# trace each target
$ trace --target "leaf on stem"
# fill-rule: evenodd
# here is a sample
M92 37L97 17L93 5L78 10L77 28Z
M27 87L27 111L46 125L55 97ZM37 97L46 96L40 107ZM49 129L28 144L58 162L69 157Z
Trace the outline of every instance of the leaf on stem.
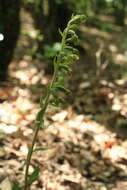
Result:
M58 102L53 98L49 100L49 104L55 107L58 107Z
M44 123L43 116L44 110L42 108L37 114L36 118L36 122L38 125L42 125Z
M63 34L60 28L58 30L61 36L62 38L63 36Z
M36 181L39 175L40 171L40 167L38 166L36 166L36 167L32 174L29 176L28 183L30 185L35 181Z
M68 34L75 35L76 35L75 31L74 30L70 30L69 29Z
M59 85L54 85L54 89L55 88L61 91L62 92L66 93L67 94L71 93L70 92L70 90L65 88L65 87L58 84Z
M60 68L65 70L65 71L69 72L69 75L72 71L68 65L64 64L59 64L59 66Z
M57 98L57 93L54 87L53 86L50 90L51 93L53 97Z
M75 22L79 22L86 19L87 17L84 15L76 15L71 17L73 18L68 22L71 24Z
M79 56L75 54L71 54L68 56L69 60L69 61L73 61L70 63L74 63L73 62L78 60L79 58Z
M36 148L35 147L34 152L41 151L45 151L49 149L51 149L51 147L42 147L40 148Z
M77 28L79 27L75 24L71 24L70 29L75 30L79 29Z
M23 190L23 188L18 185L20 184L16 183L13 183L12 190Z
M64 104L66 103L65 99L63 98L58 98L59 102L59 103Z

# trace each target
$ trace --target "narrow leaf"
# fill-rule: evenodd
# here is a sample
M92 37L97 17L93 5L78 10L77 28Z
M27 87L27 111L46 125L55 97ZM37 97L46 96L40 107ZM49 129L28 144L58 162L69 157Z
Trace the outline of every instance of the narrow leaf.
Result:
M59 98L59 102L63 104L67 103L66 102L65 99L61 98Z
M68 34L75 35L76 34L74 30L70 30L69 29Z
M69 58L75 61L79 59L79 56L75 54L71 54L70 56L69 54Z
M71 24L74 22L81 21L87 18L85 15L75 15L77 16L73 16L71 20L68 22Z
M70 93L70 91L62 86L60 85L55 85L57 86L53 86L63 92L68 93Z
M42 108L37 114L36 118L36 122L40 122L41 119L43 115L43 111L44 112Z
M45 151L49 149L51 149L51 147L43 147L45 148L41 147L43 148L36 148L35 147L34 152L41 151Z
M65 70L69 72L70 74L72 71L69 67L68 65L63 64L59 64L60 68Z
M50 91L53 97L54 96L56 99L57 97L57 92L55 90L54 85L50 90Z
M44 110L42 108L37 114L36 118L36 122L39 127L41 127L42 126L44 122L43 118Z
M73 50L74 48L72 46L66 45L65 49L66 48L70 50ZM70 54L70 51L69 52Z
M72 42L73 38L71 37L67 39L66 42Z
M12 187L12 190L22 190L24 189L20 187L18 183L14 183Z
M40 98L40 105L42 109L44 105L43 100L44 99L42 95Z
M58 30L61 36L62 38L63 36L63 34L61 30L60 31L60 27Z
M75 30L79 29L77 28L79 27L75 24L71 24L70 29Z
M38 165L30 176L28 180L28 184L30 185L31 184L35 181L36 181L39 175L40 171L40 167Z
M73 53L77 55L78 57L79 51L75 48L73 48Z

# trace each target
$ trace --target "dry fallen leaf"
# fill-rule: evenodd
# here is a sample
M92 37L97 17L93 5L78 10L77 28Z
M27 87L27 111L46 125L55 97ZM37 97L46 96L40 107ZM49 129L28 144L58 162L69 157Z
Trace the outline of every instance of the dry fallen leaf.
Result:
M0 185L0 190L11 190L12 189L12 185L8 177L6 177L2 182Z

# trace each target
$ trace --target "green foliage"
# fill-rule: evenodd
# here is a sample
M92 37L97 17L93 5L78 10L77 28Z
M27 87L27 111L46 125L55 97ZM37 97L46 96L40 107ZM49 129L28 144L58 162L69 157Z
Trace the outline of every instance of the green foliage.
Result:
M59 43L59 48L56 48L53 64L54 66L54 71L51 83L48 85L47 90L47 94L45 98L40 100L40 109L36 117L36 128L31 147L29 150L27 157L26 163L25 182L24 190L27 190L29 185L31 184L38 178L40 170L39 166L36 167L34 171L28 179L28 175L31 158L34 151L43 151L49 149L47 148L38 148L34 149L38 133L40 129L45 129L44 122L44 116L48 105L59 106L59 104L64 103L66 102L62 96L61 98L60 93L65 94L66 94L70 93L69 89L66 89L64 84L64 80L67 75L70 75L71 71L71 66L75 61L79 60L78 51L72 46L76 44L78 40L78 36L75 32L75 30L80 21L84 20L86 17L83 15L75 15L77 16L72 15L72 16L66 27L63 32L59 31L62 38L60 45Z
M12 190L23 190L23 188L22 188L18 185L20 184L14 183L12 187Z
M80 14L85 12L86 13L96 15L96 13L109 13L114 14L115 11L127 10L126 5L127 7L127 0L77 0L51 0L55 3L58 4L62 4L66 3L69 8L73 10L76 14ZM39 6L45 2L42 0L23 0L24 3L31 3L35 5L35 9L38 9Z
M45 151L51 149L51 147L43 147L45 148L41 147L43 148L36 148L35 147L34 152L41 151Z
M40 171L40 167L38 165L34 170L32 174L29 176L28 183L30 185L35 181L36 181L39 175Z
M45 45L44 48L44 55L43 56L47 58L51 58L55 57L60 50L61 48L61 44L58 42L57 42L52 45L54 46Z
M47 96L44 102L41 102L40 105L41 108L37 115L36 120L36 124L37 122L38 126L43 125L43 121L42 116L43 115L48 104L51 104L56 106L60 105L58 104L65 101L60 97L58 96L58 92L60 91L63 93L68 94L69 92L69 90L64 87L64 79L66 75L70 75L71 70L70 65L75 62L79 58L77 49L73 48L73 44L76 44L77 40L78 42L78 37L75 32L74 30L76 25L77 24L82 20L86 18L84 15L75 15L77 16L72 16L71 20L69 21L67 26L63 32L60 31L62 38L61 44L58 44L59 47L55 49L55 56L53 64L54 64L54 73L52 81L50 85L47 89ZM51 100L50 98L51 96Z

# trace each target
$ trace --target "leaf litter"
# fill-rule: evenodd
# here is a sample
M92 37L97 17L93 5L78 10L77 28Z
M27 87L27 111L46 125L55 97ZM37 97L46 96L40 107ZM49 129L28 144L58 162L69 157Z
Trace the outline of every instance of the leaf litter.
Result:
M119 127L116 132L105 127L105 123L97 122L98 118L98 115L100 115L99 121L108 121L112 120L113 125L116 126L116 119L120 115L121 119L119 118L117 122L123 125L123 117L126 117L127 110L126 107L127 102L126 101L127 93L125 88L126 84L126 78L117 80L113 83L102 79L98 88L93 88L93 81L90 80L88 74L82 74L83 78L80 78L79 73L77 74L73 80L72 91L73 97L76 97L75 102L72 99L72 106L69 106L60 111L59 109L55 111L48 109L45 122L48 127L46 131L40 131L36 148L41 147L52 147L42 152L35 152L31 161L30 172L32 174L37 163L41 166L41 173L38 180L33 183L30 190L73 190L127 190L127 139L122 139L119 135ZM41 93L45 93L45 86L50 80L50 76L46 76L43 69L38 69L34 63L30 63L25 58L17 63L13 61L10 67L11 85L6 85L0 89L0 173L0 186L1 190L10 190L12 181L18 181L23 185L25 168L25 161L29 146L31 145L32 134L34 130L34 120L39 108L38 103ZM111 114L111 110L114 110L114 115ZM111 105L111 109L109 109L109 105ZM86 93L83 92L85 88ZM81 67L80 69L84 71Z
M31 190L37 189L50 190L69 190L74 189L79 190L84 189L89 190L120 190L122 185L122 189L126 189L127 185L126 183L127 177L127 141L125 140L118 139L116 134L111 132L102 125L93 120L87 119L85 115L81 114L76 114L71 106L66 109L60 111L54 114L47 113L46 117L46 121L48 124L49 117L52 122L46 131L40 131L37 144L37 147L52 147L44 152L38 152L34 153L32 162L31 163L30 173L32 173L36 163L40 164L41 168L41 174L37 182L36 182L31 186ZM13 89L13 95L15 91L15 100L7 98L7 100L0 104L0 117L1 115L0 125L4 129L0 134L0 141L1 145L0 152L0 157L1 161L0 168L1 190L5 189L10 190L11 182L9 181L18 181L23 182L24 169L27 152L31 142L31 137L33 132L35 115L38 109L38 104L32 99L32 95L26 88L17 87Z

